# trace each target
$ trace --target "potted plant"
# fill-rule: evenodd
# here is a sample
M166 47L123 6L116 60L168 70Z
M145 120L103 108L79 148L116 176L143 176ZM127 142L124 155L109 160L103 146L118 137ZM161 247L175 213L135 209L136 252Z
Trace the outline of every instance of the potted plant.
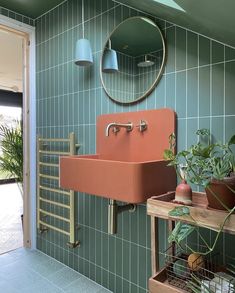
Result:
M188 257L188 262L189 268L192 263L191 259L196 259L196 263L198 262L199 266L195 268L191 265L191 281L188 282L188 286L194 293L207 292L216 292L210 289L210 281L206 286L203 281L194 273L204 267L204 256L213 252L225 225L230 216L235 212L235 157L232 148L235 143L235 135L232 136L227 143L212 143L211 136L209 130L205 129L199 129L196 133L199 138L197 143L191 146L189 149L181 151L175 154L176 139L173 133L169 139L170 147L164 153L164 158L170 161L169 165L174 166L177 174L182 180L186 179L190 183L205 189L208 198L209 208L222 209L227 211L220 225L220 229L215 236L213 243L208 242L204 235L201 233L196 221L190 214L190 208L186 205L179 205L169 212L169 216L178 217L185 216L190 217L194 224L191 225L184 222L178 221L168 238L168 242L177 244L183 249L192 252ZM197 248L200 251L195 251L195 246L191 246L186 240L189 235L194 232L198 234L198 238L203 245L203 249ZM234 265L229 264L234 270L227 270L235 276Z
M5 172L11 177L15 178L22 195L23 195L23 190L22 186L23 182L23 139L21 127L20 123L18 122L16 127L5 125L0 125L0 144L1 148L0 163L0 169Z
M208 198L209 208L229 210L235 206L235 157L231 146L235 144L235 135L233 135L227 143L212 143L210 133L208 129L199 129L196 133L199 137L199 141L188 149L178 152L175 156L174 152L175 144L175 136L173 133L170 137L170 148L164 151L164 158L171 161L169 165L174 166L177 173L182 180L182 173L184 173L187 180L192 184L203 187L205 190Z
M188 249L194 253L200 253L205 255L211 253L214 249L226 223L231 214L235 212L235 177L234 173L235 169L235 159L232 147L235 143L235 134L230 138L228 142L224 144L220 143L212 143L210 133L208 129L199 129L196 133L199 138L198 142L190 147L189 149L181 151L176 154L174 153L176 144L175 134L171 134L169 138L169 149L164 151L164 158L170 161L169 165L175 167L176 172L181 179L187 179L189 183L199 186L204 188L208 196L209 208L214 208L223 209L227 211L226 215L223 221L212 245L208 244L205 238L201 235L196 222L195 225L190 225L179 221L170 235L168 239L170 243L174 242L179 245L193 232L197 232L204 245L208 248L203 252L197 252L188 245L186 244ZM187 206L181 205L169 212L169 216L182 216L186 215L190 216L190 210Z

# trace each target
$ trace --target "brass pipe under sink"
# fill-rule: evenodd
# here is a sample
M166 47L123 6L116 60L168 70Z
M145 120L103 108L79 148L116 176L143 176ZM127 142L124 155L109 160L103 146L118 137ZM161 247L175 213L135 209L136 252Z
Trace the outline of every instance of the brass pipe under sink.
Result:
M117 200L109 199L108 210L108 234L110 234L112 235L117 233L117 220L118 214L128 210L133 213L136 209L136 205L134 204L118 205L116 201Z

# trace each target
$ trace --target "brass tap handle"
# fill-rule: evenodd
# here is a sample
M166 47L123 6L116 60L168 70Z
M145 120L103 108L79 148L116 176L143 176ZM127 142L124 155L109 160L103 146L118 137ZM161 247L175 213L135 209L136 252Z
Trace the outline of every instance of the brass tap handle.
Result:
M137 125L135 126L138 127L140 132L142 132L146 130L147 130L148 125L146 121L144 120L140 120L140 123Z

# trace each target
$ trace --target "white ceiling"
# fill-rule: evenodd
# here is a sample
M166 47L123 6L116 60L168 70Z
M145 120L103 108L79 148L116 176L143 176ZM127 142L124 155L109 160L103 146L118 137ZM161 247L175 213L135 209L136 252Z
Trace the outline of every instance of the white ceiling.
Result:
M18 92L22 92L23 84L22 80L23 72L23 48L22 50L23 41L22 37L10 32L5 31L0 29L0 89L8 90Z

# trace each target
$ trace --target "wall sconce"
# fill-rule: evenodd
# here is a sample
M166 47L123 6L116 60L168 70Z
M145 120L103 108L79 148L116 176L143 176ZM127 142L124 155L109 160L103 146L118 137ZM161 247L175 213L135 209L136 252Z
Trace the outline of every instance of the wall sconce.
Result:
M75 64L79 66L89 66L93 64L93 59L92 52L89 40L84 38L84 29L85 31L84 24L84 0L82 0L82 31L83 35L82 39L79 39L76 43L75 60Z
M114 73L118 72L118 65L117 54L115 50L111 49L111 41L109 38L108 45L109 43L108 49L106 49L103 57L102 72L107 73Z

